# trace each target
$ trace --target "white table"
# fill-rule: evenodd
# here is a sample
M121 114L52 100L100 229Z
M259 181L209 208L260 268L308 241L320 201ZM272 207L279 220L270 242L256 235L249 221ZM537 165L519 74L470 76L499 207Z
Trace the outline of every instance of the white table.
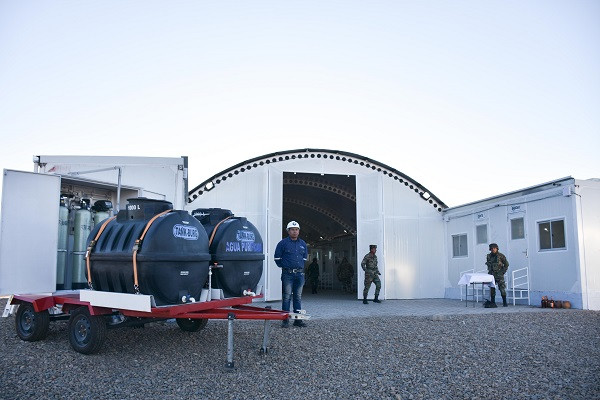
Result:
M491 286L489 287L496 286L494 276L489 274L481 273L464 273L461 277L457 285L465 285L465 302L468 307L468 284L472 285L473 289L473 295L472 293L473 303L473 308L475 305L475 284L481 284L483 295L483 289L484 285Z

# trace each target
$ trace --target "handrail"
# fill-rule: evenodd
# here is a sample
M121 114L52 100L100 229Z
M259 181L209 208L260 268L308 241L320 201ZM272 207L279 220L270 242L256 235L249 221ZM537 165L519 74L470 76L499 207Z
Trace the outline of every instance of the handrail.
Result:
M528 305L531 305L530 291L529 276L528 271L529 267L526 267L518 269L512 271L512 287L511 291L512 293L513 305L515 305L517 297L515 292L519 292L519 299L528 299ZM525 271L525 273L518 276L514 276L521 271ZM524 291L527 294L524 297ZM518 279L519 283L515 283Z

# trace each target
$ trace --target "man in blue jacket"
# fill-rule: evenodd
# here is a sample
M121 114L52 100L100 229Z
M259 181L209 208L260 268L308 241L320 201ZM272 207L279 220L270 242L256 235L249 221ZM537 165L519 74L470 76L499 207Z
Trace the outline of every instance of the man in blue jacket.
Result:
M300 225L295 221L290 221L287 226L288 237L281 240L278 244L275 250L274 257L277 266L282 269L281 279L282 281L282 309L289 312L290 306L290 302L293 297L293 311L298 313L301 309L301 295L305 280L304 266L308 256L307 244L299 237ZM295 320L293 325L302 327L306 326L305 322L301 320ZM289 322L287 319L282 322L282 327L288 327Z

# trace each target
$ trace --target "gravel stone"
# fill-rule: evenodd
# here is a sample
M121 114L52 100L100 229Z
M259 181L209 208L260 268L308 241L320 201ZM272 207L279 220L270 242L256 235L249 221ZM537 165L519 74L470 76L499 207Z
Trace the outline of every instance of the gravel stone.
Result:
M52 321L47 339L37 342L24 342L19 339L14 329L14 316L0 319L0 352L3 364L0 380L0 399L10 400L39 398L50 399L80 398L101 399L147 398L152 399L346 399L353 398L400 399L600 399L600 311L563 310L558 312L491 313L474 315L385 316L317 319L309 321L308 327L281 329L277 321L271 322L270 346L267 355L260 355L264 322L236 320L234 324L234 370L225 369L227 346L227 321L211 319L204 330L193 333L181 331L173 320L150 323L141 328L124 328L108 330L106 342L98 354L85 356L72 350L67 340L67 321ZM0 305L3 309L7 299L1 299Z

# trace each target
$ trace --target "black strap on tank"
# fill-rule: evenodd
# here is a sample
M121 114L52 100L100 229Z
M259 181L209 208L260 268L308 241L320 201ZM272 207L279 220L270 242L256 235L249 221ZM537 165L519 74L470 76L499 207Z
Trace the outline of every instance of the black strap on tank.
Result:
M209 240L209 247L211 245L215 235L216 235L217 230L222 223L229 219L233 217L233 215L231 215L222 220L217 224L213 230L213 231Z
M142 244L144 238L147 232L154 221L160 217L171 212L175 210L170 209L162 212L156 215L147 223L145 228L140 238L136 240L132 249L133 251L133 262L134 284L134 288L135 294L140 294L138 278L137 261L137 254Z
M87 272L88 282L88 286L90 290L93 290L90 259L91 253L96 244L106 227L110 222L116 218L116 216L113 216L105 221L101 226L94 239L90 241L85 255Z

